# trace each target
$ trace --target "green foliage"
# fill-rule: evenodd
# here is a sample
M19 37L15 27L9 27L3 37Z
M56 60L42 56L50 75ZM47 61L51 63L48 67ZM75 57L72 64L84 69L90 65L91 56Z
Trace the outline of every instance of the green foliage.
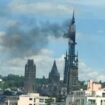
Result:
M60 95L56 97L56 101L59 102L60 102L64 101L65 97L61 95Z
M46 99L45 103L48 105L51 105L52 101L53 103L53 98L48 98L50 99Z
M86 90L87 88L87 86L86 81L79 81L80 85L80 89L82 89Z
M42 78L36 78L36 83L39 84L48 84L48 79Z
M3 81L4 82L0 82L0 87L1 89L12 88L18 88L23 87L24 83L24 77L22 76L11 74L7 75L9 76L2 77ZM49 83L48 82L48 78L47 80L44 76L43 78L38 78L35 80L36 84L40 85L45 84Z
M13 75L11 74L6 77L3 77L3 84L0 85L0 88L6 89L7 88L16 88L23 87L23 85L24 77L16 75Z
M0 82L0 88L3 89L4 82Z
M4 80L0 82L0 87L1 89L12 88L19 88L23 87L24 83L24 77L22 76L10 74L10 75L4 77L0 76L0 77ZM48 78L47 80L44 76L43 78L36 78L36 80L35 81L38 86L41 86L43 84L48 84ZM87 87L86 81L79 81L80 85L80 89L86 89ZM96 82L102 84L102 88L105 88L105 82L99 81L100 82ZM61 97L57 97L57 101L59 101L63 99ZM47 101L49 102L47 103L50 103L51 99Z

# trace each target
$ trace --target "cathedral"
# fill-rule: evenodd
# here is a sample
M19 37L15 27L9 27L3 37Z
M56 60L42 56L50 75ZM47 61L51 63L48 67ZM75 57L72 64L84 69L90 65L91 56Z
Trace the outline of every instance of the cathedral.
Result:
M68 93L69 95L72 91L79 90L80 86L79 87L78 72L78 52L76 55L75 51L75 47L77 43L76 42L76 30L75 21L74 12L70 23L70 24L68 28L68 32L63 36L68 39L68 49L65 56L64 61L65 61L64 64L65 64L64 67L64 77L63 81L61 80L60 79L60 72L59 74L57 67L55 59L54 62L52 66L51 71L50 70L48 78L43 78L41 82L41 79L39 84L38 82L37 85L36 91L40 93L42 95L53 96L57 97L55 96L67 96ZM35 79L36 71L36 67L32 60L29 60L27 64L26 63L25 72L25 88L26 92L33 92L35 88L34 79Z
M58 80L60 79L60 75L59 75L56 65L56 64L55 60L51 71L49 74L49 80L51 84L52 82L52 88L54 84L58 84L60 88L58 89L62 89L60 90L61 92L62 90L63 89L66 88L66 93L69 94L73 91L77 90L81 87L79 86L78 73L78 53L76 54L75 48L77 43L76 42L76 27L75 22L74 11L73 14L70 24L68 28L68 32L63 36L68 39L68 52L67 50L64 60L65 58L65 62L64 65L65 63L64 70L64 75L63 84L62 81Z
M72 18L67 34L63 35L68 39L68 52L66 52L65 60L64 75L64 81L63 81L64 83L67 87L67 94L68 94L73 91L76 90L80 89L79 88L78 73L78 54L79 53L75 54L75 45L77 44L76 41L76 30L75 21L74 12Z

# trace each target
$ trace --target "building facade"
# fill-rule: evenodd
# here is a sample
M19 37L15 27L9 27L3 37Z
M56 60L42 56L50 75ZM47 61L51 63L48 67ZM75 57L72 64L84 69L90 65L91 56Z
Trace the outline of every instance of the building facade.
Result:
M95 92L87 90L82 90L74 91L70 94L67 96L66 101L66 105L105 105L105 89L100 89L102 90L93 91Z
M7 96L5 99L5 101L0 105L18 105L18 96Z
M44 96L40 96L39 93L28 93L28 94L17 96L12 96L6 97L5 101L2 103L0 105L45 105L49 103L49 102L52 103L56 103L56 98L52 97Z
M24 92L27 93L31 93L35 92L35 85L36 71L36 65L35 65L33 60L28 60L27 64L25 66L25 73L24 86Z
M49 92L49 96L58 96L59 95L60 87L60 75L57 68L56 62L55 59L51 70L51 72L50 70L48 81L49 81L48 83L48 87L49 89L48 88Z
M64 83L67 87L67 93L69 94L70 91L78 90L79 88L78 73L78 54L75 54L75 50L76 40L76 30L75 21L74 12L73 15L68 31L68 33L64 35L67 39L68 37L68 42L69 40L68 44L69 48L67 53L66 51L65 61L64 74Z
M99 83L95 82L91 80L89 80L87 86L87 90L90 91L94 91L94 92L99 90L102 89L102 85Z
M55 103L56 101L56 99L54 98L52 98L45 96L40 96L39 93L28 93L30 94L24 95L19 96L18 105L46 105L49 99L50 100L51 99L51 102Z
M61 84L60 78L60 74L57 68L57 65L55 59L52 65L51 70L49 73L49 74L48 78L45 78L45 77L41 79L42 80L38 83L37 81L37 92L41 94L39 95L54 97L59 96L62 85Z

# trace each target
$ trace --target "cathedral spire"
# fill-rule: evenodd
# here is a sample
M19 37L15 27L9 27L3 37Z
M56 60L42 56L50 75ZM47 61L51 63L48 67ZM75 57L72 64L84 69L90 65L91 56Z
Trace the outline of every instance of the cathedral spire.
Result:
M73 13L70 24L68 32L68 36L70 43L75 43L75 36L76 30L75 21L74 10Z
M56 62L55 59L50 73L49 74L49 80L52 82L56 81L54 82L59 82L60 78L60 75L57 68Z
M75 23L74 10L73 13L70 24L68 32L66 35L66 38L68 38L68 54L65 56L67 56L67 60L65 59L64 75L64 82L67 87L67 93L70 94L68 93L74 90L78 90L78 86L79 88L78 83L78 58L76 54L75 53L76 39L76 28Z
M57 67L56 64L56 60L54 60L54 61L51 72L56 73L54 74L58 73Z
M73 9L73 12L71 24L74 24L75 22L75 18L74 14L75 14Z
M68 30L69 31L65 34L64 35L65 38L68 38L70 43L75 43L75 34L76 30L75 21L74 10L73 13L70 23Z

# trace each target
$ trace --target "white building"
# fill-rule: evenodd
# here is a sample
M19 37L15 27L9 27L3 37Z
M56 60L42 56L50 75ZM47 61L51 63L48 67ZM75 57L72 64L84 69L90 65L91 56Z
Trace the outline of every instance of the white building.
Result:
M102 90L94 91L96 92L86 90L74 91L67 96L66 101L66 105L105 105L105 89L100 89Z
M46 105L46 101L51 98L49 97L41 96L37 93L30 93L26 95L23 95L19 96L18 105ZM53 97L52 100L55 104L56 100L55 97L54 99Z
M14 96L8 96L8 98L7 96L3 105L17 105L18 99L18 97Z
M7 99L6 99L4 104L2 105L46 105L49 100L51 100L54 104L56 102L56 98L53 98L45 96L40 96L39 93L29 93L25 95L21 95L18 97L13 96L11 97L7 97Z

